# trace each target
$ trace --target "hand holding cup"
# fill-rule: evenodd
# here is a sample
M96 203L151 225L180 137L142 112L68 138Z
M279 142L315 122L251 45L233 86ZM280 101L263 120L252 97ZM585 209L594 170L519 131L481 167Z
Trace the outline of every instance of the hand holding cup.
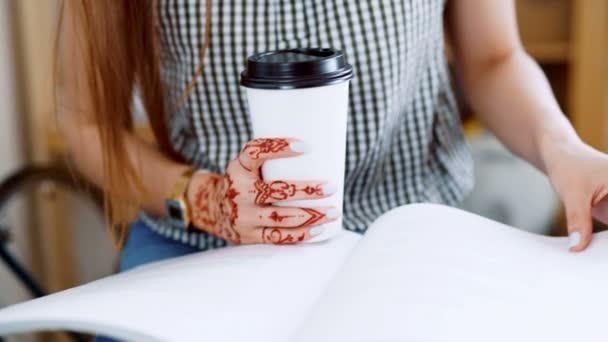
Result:
M336 187L323 181L306 181L280 180L264 181L261 176L261 167L265 161L275 159L299 156L308 150L303 142L294 139L280 138L260 138L248 142L236 159L230 162L225 175L202 173L196 173L189 184L187 195L191 208L192 224L196 228L223 238L235 244L293 244L306 241L322 233L322 224L336 220L340 215L339 210L331 206L307 207L276 206L272 204L286 201L318 199L330 196L337 191Z

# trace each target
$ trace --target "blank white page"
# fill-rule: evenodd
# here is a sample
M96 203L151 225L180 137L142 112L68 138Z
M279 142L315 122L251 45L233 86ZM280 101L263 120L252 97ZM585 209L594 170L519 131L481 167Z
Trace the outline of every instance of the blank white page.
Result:
M254 341L284 341L298 328L337 269L360 238L358 234L343 231L340 235L326 242L293 246L274 246L264 245L242 246L210 251L152 264L69 290L0 310L0 334L44 329L48 330L67 329L88 332L99 332L131 341Z
M364 238L355 248L345 266L337 274L299 335L298 341L410 341L421 342L552 341L608 341L606 310L608 306L608 234L597 233L588 251L577 254L567 252L567 239L533 235L456 209L430 204L419 204L401 207L386 214L374 223Z

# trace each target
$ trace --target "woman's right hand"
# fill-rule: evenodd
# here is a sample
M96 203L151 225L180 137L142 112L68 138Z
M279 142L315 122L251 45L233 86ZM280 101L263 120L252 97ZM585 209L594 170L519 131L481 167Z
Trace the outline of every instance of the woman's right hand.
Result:
M261 179L260 169L264 161L274 159L297 156L307 151L303 142L291 139L274 138L254 139L247 143L237 158L229 163L225 175L199 172L193 176L188 187L187 196L191 209L192 223L196 228L223 238L235 244L253 244L260 243L283 244L293 244L307 240L321 233L322 228L315 226L338 219L340 213L335 207L327 207L305 208L273 206L272 204L280 201L324 198L331 195L336 191L336 187L321 181L306 182L287 180L277 180L266 182Z

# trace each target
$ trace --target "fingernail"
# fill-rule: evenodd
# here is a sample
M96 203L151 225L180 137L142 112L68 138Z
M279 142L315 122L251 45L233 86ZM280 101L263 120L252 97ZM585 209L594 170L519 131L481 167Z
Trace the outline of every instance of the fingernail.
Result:
M335 208L330 208L326 213L326 217L329 219L335 219L339 217L340 217L341 214L339 210Z
M322 191L324 195L330 195L336 193L338 188L335 184L331 183L326 183L322 185Z
M301 153L305 153L310 151L310 149L309 145L301 141L291 141L289 147L290 145L290 149L294 152Z
M324 231L324 228L321 226L317 226L312 228L309 230L309 235L312 237L316 236L320 234Z
M573 232L569 234L569 248L575 247L575 246L579 245L579 244L581 240L581 236L580 232Z

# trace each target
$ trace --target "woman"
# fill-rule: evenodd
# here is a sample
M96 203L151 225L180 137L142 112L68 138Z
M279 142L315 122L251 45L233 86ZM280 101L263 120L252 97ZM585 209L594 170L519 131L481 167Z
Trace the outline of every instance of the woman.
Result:
M244 95L237 82L247 56L255 52L305 46L333 47L345 51L357 74L351 84L343 217L345 229L361 232L382 213L401 204L424 201L457 204L472 186L471 163L463 138L444 51L444 31L450 41L457 78L478 118L512 151L546 173L566 206L571 251L582 251L591 242L592 216L607 221L608 157L583 143L562 113L539 66L524 52L518 35L513 1L441 0L377 1L275 0L237 1L188 0L66 1L62 29L62 124L79 170L107 192L106 210L120 243L125 239L121 257L121 271L148 262L230 244L299 243L319 233L319 225L341 215L332 208L313 208L314 213L297 208L281 208L270 205L282 199L272 196L257 170L265 160L294 157L306 152L306 143L286 136L250 141L251 132ZM151 146L132 132L133 93L141 96L159 147ZM183 196L192 213L188 232L167 223L166 199L178 200ZM332 194L332 186L321 181L295 182L285 179L297 189L289 199L321 198ZM139 207L139 220L125 229Z

